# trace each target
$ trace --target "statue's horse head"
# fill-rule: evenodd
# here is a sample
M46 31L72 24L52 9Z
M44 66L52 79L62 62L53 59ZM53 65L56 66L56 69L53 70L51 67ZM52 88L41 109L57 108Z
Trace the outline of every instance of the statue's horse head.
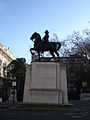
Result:
M40 33L34 32L30 38L32 41L34 40L38 42L42 41L41 40L41 36L38 34Z

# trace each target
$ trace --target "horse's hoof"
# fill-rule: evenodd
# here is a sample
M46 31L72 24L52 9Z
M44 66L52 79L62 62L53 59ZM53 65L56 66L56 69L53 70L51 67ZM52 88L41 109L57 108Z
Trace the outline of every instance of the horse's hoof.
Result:
M59 62L60 61L60 57L58 57Z
M51 59L46 60L49 62L50 62Z
M30 53L33 55L34 55L34 53Z

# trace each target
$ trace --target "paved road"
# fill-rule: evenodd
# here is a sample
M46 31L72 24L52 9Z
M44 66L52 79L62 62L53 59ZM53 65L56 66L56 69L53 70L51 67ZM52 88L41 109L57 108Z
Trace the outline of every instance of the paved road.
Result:
M4 110L0 110L0 120L74 120L72 119L76 120L74 119L81 120L90 120L90 111L80 110L72 110L74 111L70 110L54 110L56 111L52 110L54 111L48 110L12 110L2 109Z
M30 110L18 109L8 108L10 109L5 108L1 108L0 111L0 120L90 120L90 101L73 101L75 102L70 102L74 104L74 109L72 110L32 110L32 109Z

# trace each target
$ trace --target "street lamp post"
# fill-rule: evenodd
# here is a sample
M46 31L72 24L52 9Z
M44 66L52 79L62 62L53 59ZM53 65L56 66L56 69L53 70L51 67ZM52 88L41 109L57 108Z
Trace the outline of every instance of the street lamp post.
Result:
M13 92L12 90L13 98L13 105L15 105L15 93L16 81L14 81L12 82Z

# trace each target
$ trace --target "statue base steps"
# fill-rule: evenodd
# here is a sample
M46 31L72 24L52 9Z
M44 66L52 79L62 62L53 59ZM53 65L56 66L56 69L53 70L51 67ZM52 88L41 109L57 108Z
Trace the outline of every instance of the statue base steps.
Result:
M62 64L58 62L34 62L29 65L27 65L26 72L26 77L25 82L24 93L23 102L28 103L35 103L52 104L68 104L67 89L67 85L66 72L66 68L65 64Z

